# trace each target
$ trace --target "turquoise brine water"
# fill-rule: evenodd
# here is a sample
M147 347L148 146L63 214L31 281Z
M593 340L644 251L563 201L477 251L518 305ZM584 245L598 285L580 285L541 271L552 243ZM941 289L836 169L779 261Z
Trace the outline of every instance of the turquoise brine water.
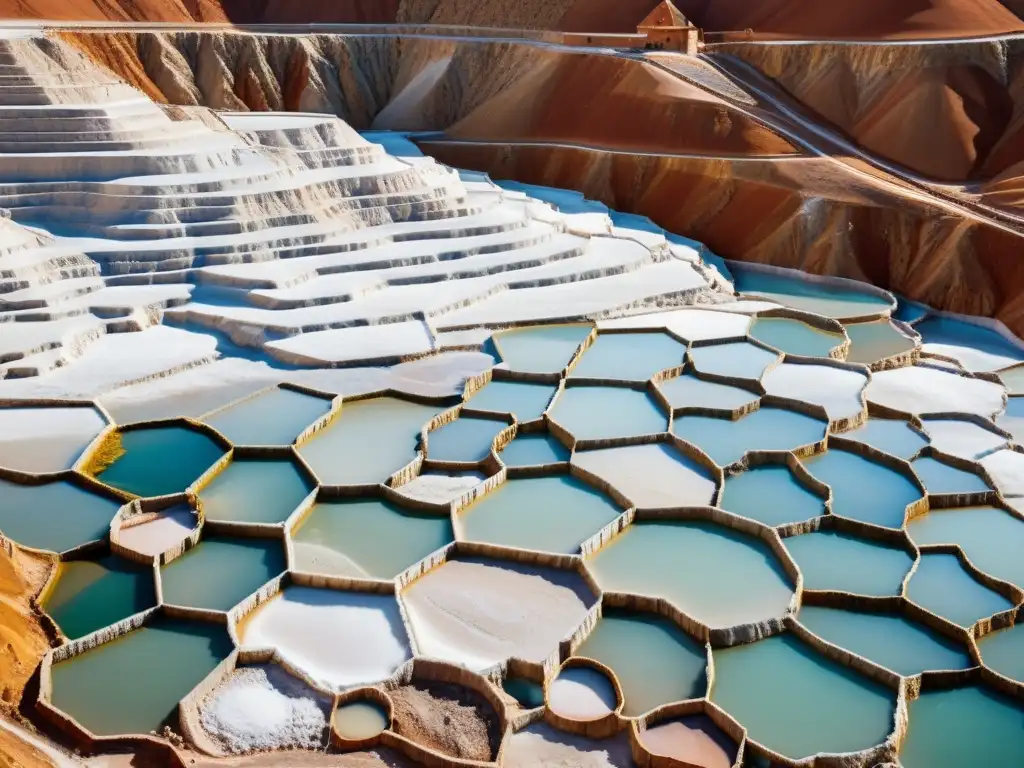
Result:
M334 728L342 738L353 740L367 739L376 736L388 728L389 724L387 715L383 708L375 702L369 701L356 701L338 706L334 716Z
M493 336L493 342L502 360L512 371L534 373L560 373L568 364L579 346L590 333L593 327L585 323L576 325L559 325L530 327L501 332Z
M726 478L720 506L727 511L773 526L810 519L824 514L824 500L805 488L796 478L786 465L762 465Z
M776 408L761 408L734 421L702 416L682 416L674 419L672 431L679 437L700 447L720 466L727 466L740 460L748 450L770 451L775 450L789 450L819 442L825 437L826 423L797 412Z
M482 497L459 515L464 539L511 547L569 554L578 553L581 544L619 516L622 511L608 496L570 475L511 479Z
M701 347L692 347L689 353L696 369L704 373L754 380L758 380L768 366L778 360L778 355L748 342L735 342Z
M915 543L921 546L933 544L957 544L962 548L970 561L980 570L999 579L1010 582L1024 589L1024 559L1019 555L1024 549L1024 522L1002 509L986 506L933 510L923 516L916 517L908 522L908 532Z
M751 327L750 336L787 354L814 357L828 357L832 350L846 341L842 335L820 330L797 320L786 318L756 318Z
M658 388L666 398L673 409L688 407L715 408L729 410L737 410L758 399L757 395L745 389L702 380L691 374L686 374L658 384Z
M832 490L832 513L844 517L889 528L901 528L904 524L907 506L921 498L922 494L910 479L893 469L866 459L857 454L836 449L803 459L804 465L814 477L830 486Z
M491 381L478 391L466 401L466 408L502 414L508 413L514 414L521 423L539 419L547 408L556 390L554 386L515 381Z
M750 738L792 759L799 759L819 753L836 753L860 751L882 743L893 730L896 693L818 654L791 634L775 636L750 644L714 651L715 679L710 698L746 727Z
M783 570L766 543L722 526L703 521L658 523L638 521L631 525L587 561L603 590L666 598L686 614L714 628L727 627L783 616L787 612L793 591Z
M330 411L331 401L283 388L276 388L256 397L248 399L206 417L203 421L216 429L236 445L250 446L275 445L291 445L304 430Z
M741 294L766 299L789 307L840 320L866 316L883 312L891 308L890 302L881 297L845 288L823 285L798 278L779 274L767 274L733 267L736 290Z
M993 330L951 318L932 316L918 323L914 328L922 337L923 343L930 346L932 351L961 361L965 368L972 371L990 371L1009 367L1024 360L1024 351Z
M661 433L668 429L668 416L661 411L656 402L647 392L624 388L579 386L566 388L556 399L551 412L552 418L571 433L578 440L603 439Z
M295 567L301 571L359 578L392 579L407 568L453 540L451 521L447 515L409 513L382 499L355 499L318 503L293 532Z
M552 436L546 433L532 433L519 435L500 452L501 459L509 467L533 466L568 461L570 457L570 452Z
M199 493L207 520L273 524L282 522L295 511L313 489L293 462L284 460L234 460L205 487Z
M921 554L917 569L908 583L907 597L923 607L961 626L970 627L978 620L1009 609L1013 606L1007 599L975 580L963 567L954 554Z
M460 417L427 434L427 457L433 461L466 462L479 462L490 454L492 444L497 434L508 427L507 423L495 420L466 417Z
M58 481L41 485L22 485L0 479L0 531L11 540L30 548L59 552L66 551L92 541L103 539L109 534L109 525L122 504L109 498L92 493L65 481Z
M687 346L664 333L627 333L609 334L600 334L595 341L584 353L581 359L571 372L569 377L586 377L604 379L646 381L658 371L683 366Z
M947 670L964 669L974 666L965 647L953 641L899 615L866 613L811 606L801 608L798 620L813 633L831 643L868 659L903 676L912 676L928 670Z
M869 365L889 357L911 351L915 346L914 341L902 333L888 320L845 325L847 334L852 342L846 358L847 362L860 363Z
M903 581L913 565L913 560L907 552L871 541L832 531L821 531L784 539L784 544L804 575L804 589L843 591L872 596L890 596L900 594Z
M359 485L381 483L415 459L421 430L434 416L444 410L444 406L426 405L388 397L344 403L341 414L328 427L318 432L298 449L322 482L328 485Z
M211 437L182 425L132 430L121 434L121 445L125 453L97 476L102 482L141 497L154 497L182 492L223 456L224 452Z
M1011 766L1024 764L1024 712L1019 703L984 688L972 687L924 692L918 699L909 702L909 728L901 749L900 762L906 768L960 768L967 766Z
M602 617L584 643L575 651L575 655L591 658L602 663L614 672L624 693L623 715L634 718L662 704L704 697L707 685L705 648L668 620L655 616L608 611Z
M851 431L843 433L841 437L866 444L888 454L908 460L920 451L929 441L906 422L897 420L870 418L863 426Z
M988 634L978 639L978 646L984 663L997 672L1011 679L1024 682L1024 624L1018 624L1010 628Z
M520 706L526 709L533 709L544 705L544 693L543 686L531 680L517 677L507 677L503 684L504 691L518 702Z
M212 610L227 611L286 569L283 543L276 539L229 539L209 537L200 542L197 546L160 569L164 603Z
M52 667L52 703L97 735L144 734L158 730L176 714L178 702L208 675L234 648L225 626L204 622L190 622L166 619L152 619L147 625Z
M60 564L56 583L46 596L42 607L54 620L69 639L77 639L156 605L156 596L153 570L109 555L94 561L74 561Z
M912 463L913 468L929 493L938 494L952 494L984 492L990 490L986 482L979 476L938 461L930 457L922 457Z

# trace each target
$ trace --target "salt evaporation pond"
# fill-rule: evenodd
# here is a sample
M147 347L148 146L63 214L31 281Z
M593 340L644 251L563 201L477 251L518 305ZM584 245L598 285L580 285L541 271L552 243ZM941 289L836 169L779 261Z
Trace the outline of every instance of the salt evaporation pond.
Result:
M426 405L388 397L344 403L341 415L299 448L299 452L310 465L322 483L329 485L360 485L381 483L415 458L420 432L427 422L443 410L442 406Z
M803 459L804 466L816 478L832 488L832 514L888 528L902 528L908 505L920 499L922 495L920 491L910 479L895 470L864 458L857 454L835 449Z
M929 442L927 438L912 428L908 422L891 419L871 418L861 427L842 434L842 438L856 441L870 446L890 455L909 460L919 452Z
M864 657L881 666L903 676L913 676L929 670L949 670L964 669L974 666L964 646L902 616L890 614L876 614L805 605L800 611L798 619L809 630L826 641Z
M470 417L460 417L428 433L427 440L427 456L431 461L450 462L478 462L490 455L492 444L498 433L507 428L508 424L500 421Z
M736 760L738 748L706 715L693 715L654 725L641 732L639 739L643 746L653 754L674 759L688 765L700 766L704 768L732 768Z
M827 332L800 321L787 318L775 318L766 317L755 319L750 330L750 336L786 354L811 357L828 357L831 351L845 342L845 338L840 334Z
M909 702L909 728L901 748L900 761L905 768L961 768L965 766L1007 766L1024 764L1024 712L1019 703L985 688L971 686L947 690L925 691L919 698Z
M329 400L283 388L275 388L264 393L242 401L204 417L203 421L217 430L235 444L244 446L289 445L308 427L327 414L331 406Z
M555 386L516 381L492 380L466 400L466 408L500 414L514 414L521 423L539 419L547 408L556 390Z
M734 421L712 417L688 415L676 418L673 423L672 432L681 438L698 446L720 466L728 466L742 459L747 451L774 451L790 450L820 442L825 437L826 423L798 412L772 407L763 407Z
M570 372L570 378L589 378L619 380L645 381L662 370L681 367L685 361L686 345L663 333L601 333Z
M80 655L52 665L52 703L97 735L144 734L160 730L176 713L178 703L224 659L231 653L233 646L225 626L211 623L157 618L124 636L91 649Z
M871 596L893 596L901 593L903 583L913 564L913 558L903 550L873 541L834 531L820 531L784 539L784 544L804 575L804 589L839 591Z
M954 554L927 553L921 555L917 569L908 583L907 596L910 600L935 613L961 626L970 627L979 620L1010 609L1014 606L1006 598L975 580L964 568Z
M294 462L287 460L239 460L235 459L199 492L206 518L215 521L270 524L282 523L295 511L313 489Z
M374 702L368 701L356 701L339 706L334 713L334 728L341 737L350 740L361 740L375 737L388 728L388 718L381 706Z
M237 629L240 641L245 648L277 649L283 658L327 689L338 690L376 683L391 676L412 654L394 595L365 593L291 586L247 616Z
M1024 361L1024 351L995 331L981 326L951 318L932 316L915 325L915 330L922 335L923 351L955 359L969 371L992 371L1008 367Z
M764 349L749 342L744 341L689 348L689 354L695 367L701 373L751 380L759 380L767 367L778 360L778 354Z
M662 704L704 697L707 685L706 670L707 657L704 646L690 637L673 623L661 617L606 610L592 632L573 655L594 659L610 668L616 675L624 694L623 715L634 718Z
M502 360L510 370L526 373L560 373L569 363L579 346L592 331L592 326L585 324L576 325L555 325L521 328L494 334L493 342Z
M649 443L575 452L571 464L607 482L637 508L644 509L687 506L708 506L712 504L717 488L716 477L707 467L690 458L670 443Z
M110 498L93 493L66 481L58 481L37 485L20 485L0 478L0 529L6 537L26 547L55 552L63 552L107 536L110 523L121 505Z
M980 570L996 578L1024 587L1024 558L1019 557L1024 548L1024 521L999 508L986 506L933 510L926 515L917 517L908 522L908 532L918 546L938 544L955 544L961 547L970 561Z
M118 535L118 539L121 545L133 551L148 557L155 557L169 551L183 541L198 526L198 518L194 510L185 502L153 514L149 514L125 521Z
M91 442L106 427L106 421L97 409L90 407L48 407L44 408L0 408L0 466L22 472L40 473L55 472L72 468L76 461Z
M164 601L169 604L226 612L286 569L283 543L276 539L233 539L206 537L196 546L161 569L161 579Z
M453 533L449 516L406 511L382 499L346 499L316 504L293 531L294 567L300 571L338 576L390 580L409 567L452 541Z
M983 660L986 665L1000 674L1013 680L1024 682L1024 624L1017 624L1012 627L987 634L978 639L978 647Z
M549 683L547 699L550 710L564 717L580 721L590 721L599 719L614 711L617 705L615 690L610 680L597 670L584 667L570 667L562 670L556 679Z
M544 693L543 686L529 679L509 676L503 681L503 690L517 701L521 707L528 709L544 706Z
M730 627L782 616L787 612L793 591L784 572L767 545L758 539L712 523L700 521L658 522L636 521L587 561L598 582L605 591L623 592L665 598L689 616L713 628Z
M73 561L59 564L56 584L46 594L42 606L69 639L82 637L156 605L156 598L153 569L111 556L106 556L94 561Z
M734 411L747 406L758 399L758 395L741 388L703 380L692 374L686 374L659 383L658 387L673 409L688 407L721 409Z
M801 279L797 277L751 270L730 261L730 269L733 273L736 290L743 295L763 298L792 308L835 319L842 320L868 316L882 313L892 308L890 302L879 296Z
M597 533L621 514L622 510L605 494L570 475L510 479L480 498L458 516L465 539L516 548L570 554L577 553L582 543Z
M939 461L931 457L922 457L917 459L912 463L912 467L929 493L934 494L961 494L985 492L991 490L987 483L978 475L952 466Z
M824 500L805 488L786 465L761 465L737 474L726 476L720 507L728 511L773 526L806 520L824 514Z
M120 433L121 448L125 452L97 476L104 483L141 497L154 497L182 492L223 456L224 450L209 436L181 425L133 430Z
M625 388L594 386L575 386L564 389L555 400L550 414L552 419L569 431L578 440L594 440L662 433L668 429L668 418L648 392Z
M502 450L499 455L502 461L510 467L536 466L569 461L570 451L548 433L530 433L519 435Z
M888 320L881 320L870 322L845 325L847 334L852 342L846 358L847 362L871 365L882 360L914 350L915 345L914 341L902 333Z
M745 726L751 739L792 759L799 759L819 753L838 753L860 751L881 744L893 730L896 693L819 654L791 635L785 634L767 638L754 643L714 651L715 679L710 698Z

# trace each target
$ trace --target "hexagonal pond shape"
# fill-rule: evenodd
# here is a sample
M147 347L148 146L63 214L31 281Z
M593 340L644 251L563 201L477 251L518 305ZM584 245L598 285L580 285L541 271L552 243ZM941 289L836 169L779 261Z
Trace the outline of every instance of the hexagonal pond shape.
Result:
M598 490L570 475L509 479L459 513L459 520L466 540L518 548L569 554L578 553L582 543L597 533L621 514L622 510L613 500Z
M823 441L827 427L825 422L795 411L771 407L762 407L735 421L705 416L688 415L679 417L674 420L672 431L679 437L698 446L720 466L727 466L740 460L749 450L768 451L789 450Z
M917 568L908 584L907 597L919 605L961 626L969 627L979 620L1010 609L1014 606L1009 600L985 586L964 569L956 556L951 554L928 553L921 555Z
M988 428L967 420L946 418L927 418L922 420L923 427L930 437L932 446L945 453L967 459L974 460L1006 446L1007 438Z
M662 382L657 385L673 409L688 407L696 407L735 410L742 408L759 399L758 395L741 388L703 380L692 374L685 374Z
M715 477L709 469L684 455L671 444L659 443L576 452L572 460L573 464L603 479L640 508L654 508L688 506L707 506L712 503L717 487Z
M806 520L824 514L824 500L804 487L786 465L761 465L726 477L720 504L722 508L735 514L773 526Z
M875 372L866 390L866 396L869 401L904 413L915 414L946 413L954 412L971 413L989 418L1003 409L1004 388L998 384L985 380L965 377L954 372L941 370L924 364Z
M161 578L164 600L167 604L219 611L227 611L286 569L283 543L277 539L232 539L207 536L196 546L167 565L161 567Z
M466 416L458 418L427 433L427 456L431 461L450 462L478 462L490 456L492 444L498 434L508 427L508 423L494 419L486 419Z
M361 485L382 483L415 458L420 434L425 424L445 408L438 405L426 405L390 397L384 397L345 403L339 416L326 428L318 432L298 449L323 484L332 485Z
M376 683L391 676L412 654L395 597L391 595L290 586L245 617L238 627L238 636L244 648L275 648L281 656L316 682L329 690L341 690L361 685Z
M234 649L226 627L208 622L182 621L160 617L150 619L144 626L52 666L52 704L70 715L96 735L143 734L159 730L176 716L178 703Z
M704 768L732 768L736 762L738 747L707 715L699 714L656 723L640 733L639 740L646 749L653 754L678 760L685 765L698 765Z
M696 369L703 373L752 380L759 380L767 367L778 359L779 354L745 341L690 348L689 353Z
M225 452L210 436L190 427L178 425L136 429L119 433L121 454L107 467L97 474L98 479L107 484L137 496L152 497L182 492L222 457Z
M791 759L800 759L820 753L838 753L860 751L883 743L894 728L895 692L821 655L792 635L782 634L745 645L714 651L715 679L710 698L747 728L749 738Z
M912 428L907 421L870 417L866 423L854 430L842 434L842 438L856 441L873 447L881 451L897 457L909 460L928 444L928 439Z
M501 332L491 338L503 362L513 371L532 373L560 373L568 364L579 346L590 333L593 327L588 324L555 325L528 327Z
M832 487L832 512L837 515L888 528L902 528L908 505L920 499L922 494L909 478L889 467L869 460L857 454L837 449L831 449L825 452L803 459L804 465L813 476Z
M118 542L123 546L135 552L148 557L155 557L169 551L183 541L199 524L197 514L188 503L181 503L155 513L136 516L126 520L118 533Z
M1024 682L1024 623L1019 623L1009 628L987 634L978 639L978 647L984 663L989 667L1009 679Z
M590 667L576 666L564 668L548 685L547 700L548 708L553 712L563 717L585 722L597 720L608 715L616 709L618 704L616 693L612 682L601 672Z
M570 377L580 378L584 377L602 379L644 381L662 370L683 366L687 346L665 333L602 333L583 354L580 360L570 373Z
M593 440L663 433L668 429L668 418L651 395L646 392L626 388L595 386L569 386L556 397L550 413L552 419L567 430L578 440Z
M1024 713L1019 703L977 685L959 689L926 691L917 699L909 702L909 728L901 749L900 762L906 768L960 768L964 766L1003 766L1020 765L1024 759L1024 742L1021 738L1021 723Z
M110 496L88 490L83 486L63 480L37 485L23 485L0 479L0 531L10 539L26 547L57 552L67 551L92 541L103 539L108 535L110 523L122 504Z
M900 675L913 676L928 670L950 670L965 669L974 666L965 646L954 641L900 615L868 613L813 606L801 607L798 619L810 631L827 641L866 658Z
M539 419L547 408L556 391L556 386L517 381L493 380L464 401L467 408L499 414L513 413L521 423Z
M569 461L570 451L549 433L529 433L519 435L507 445L499 454L502 461L509 467L535 466Z
M844 591L871 596L892 596L901 594L903 582L914 563L913 558L904 550L836 531L822 531L787 538L782 541L804 575L804 589Z
M462 557L447 562L412 583L400 595L410 621L419 653L466 666L474 670L483 670L512 656L540 663L558 648L558 643L579 626L597 600L580 574L574 571L537 567L502 560Z
M284 388L275 388L264 393L241 401L204 417L203 421L216 429L237 446L291 445L301 433L330 410L332 401Z
M906 353L914 349L915 342L896 328L888 319L870 322L845 325L846 331L852 343L846 358L847 362L871 365L886 358Z
M156 596L153 569L113 556L107 556L96 559L59 563L56 584L46 592L41 606L54 620L68 638L74 639L82 637L156 605Z
M295 463L289 460L235 459L208 484L201 489L199 494L206 518L215 521L271 524L282 523L295 511L314 487Z
M912 467L929 493L934 494L961 494L985 492L991 490L983 478L976 474L957 468L931 457L922 457L917 459L912 463Z
M106 420L95 407L0 408L0 466L22 472L45 473L70 469L87 446L106 427Z
M622 592L666 598L687 615L713 628L722 628L782 617L787 611L794 592L788 578L765 542L726 527L703 521L673 521L659 522L637 521L627 528L587 562L604 591Z
M754 320L750 330L750 336L787 354L812 357L828 357L832 350L845 342L845 338L839 334L824 331L797 320L783 317L762 317Z
M406 511L385 500L376 498L354 498L319 502L298 523L292 533L295 570L356 578L392 579L407 568L454 540L449 515L428 514Z
M690 637L675 624L654 614L621 611L606 609L594 629L573 655L591 658L604 664L615 673L624 695L623 715L635 717L667 703L704 697L707 685L705 647Z

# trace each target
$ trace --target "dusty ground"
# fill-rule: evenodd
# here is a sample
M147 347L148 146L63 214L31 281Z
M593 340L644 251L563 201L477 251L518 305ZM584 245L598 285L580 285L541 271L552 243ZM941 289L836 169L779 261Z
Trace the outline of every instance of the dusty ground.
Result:
M495 756L500 736L498 719L488 703L479 694L467 689L451 685L431 684L416 684L401 687L389 693L394 704L393 727L395 732L421 745L432 748L454 757L476 760L489 761Z

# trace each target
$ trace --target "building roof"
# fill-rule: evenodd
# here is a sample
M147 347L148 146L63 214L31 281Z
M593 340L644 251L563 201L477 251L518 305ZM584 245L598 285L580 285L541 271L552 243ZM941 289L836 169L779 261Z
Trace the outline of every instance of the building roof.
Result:
M646 28L655 28L688 27L690 24L683 14L680 12L670 0L662 0L662 2L652 10L638 26L638 30L642 30Z

